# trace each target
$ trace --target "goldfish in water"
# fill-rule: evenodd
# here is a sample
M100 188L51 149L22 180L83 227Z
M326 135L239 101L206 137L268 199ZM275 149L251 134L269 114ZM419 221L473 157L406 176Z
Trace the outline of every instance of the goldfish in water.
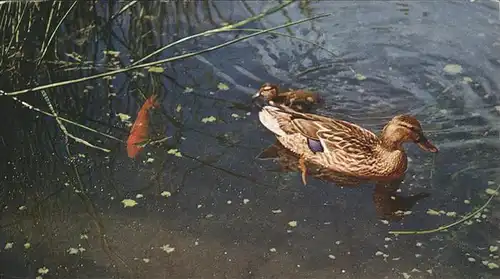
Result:
M153 95L148 98L142 106L138 113L135 121L131 129L127 142L127 153L130 158L135 158L137 155L144 147L137 144L143 142L147 140L149 136L149 115L148 113L151 108L155 108L159 106L159 104L156 99L157 99L157 95Z

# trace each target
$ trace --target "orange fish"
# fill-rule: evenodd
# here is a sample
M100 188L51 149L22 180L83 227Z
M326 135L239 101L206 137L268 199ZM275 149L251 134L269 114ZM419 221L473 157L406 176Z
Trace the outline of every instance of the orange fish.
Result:
M137 155L144 147L136 144L143 142L147 140L149 136L149 115L148 113L151 108L155 108L159 106L159 104L156 99L158 95L153 95L148 98L142 106L137 115L137 117L131 129L127 142L127 153L130 158L135 158Z

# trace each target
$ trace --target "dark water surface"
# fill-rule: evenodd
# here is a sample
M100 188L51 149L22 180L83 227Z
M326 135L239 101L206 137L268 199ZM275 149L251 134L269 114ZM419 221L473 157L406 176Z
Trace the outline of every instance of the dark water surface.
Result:
M5 123L0 136L5 165L1 183L0 236L0 278L217 278L500 278L499 269L488 268L500 263L495 247L500 245L500 214L497 198L473 221L436 234L389 236L389 229L419 230L433 228L455 221L486 202L485 190L500 184L500 101L500 24L496 4L489 1L355 1L302 1L248 25L243 28L266 28L327 12L333 15L278 31L316 43L331 52L304 41L278 35L262 35L203 55L163 65L163 74L151 74L143 70L118 75L113 79L100 79L46 90L61 116L125 141L130 127L117 114L127 114L132 122L145 97L157 92L162 98L162 107L151 114L153 138L172 137L161 146L148 146L135 160L128 158L124 143L65 123L71 133L112 152L108 153L69 140L69 151L55 119L28 109L8 97L2 97ZM314 89L323 95L327 103L318 113L351 121L378 132L397 113L411 113L420 120L429 139L441 149L436 156L421 151L414 145L405 146L411 161L401 189L404 196L424 192L432 194L415 205L408 216L396 223L378 219L372 199L373 185L345 189L310 177L306 187L297 172L278 172L276 162L256 160L260 152L276 140L259 122L255 109L248 107L251 96L263 82L274 82L286 87ZM38 74L40 85L99 73L119 59L124 66L177 39L260 13L279 3L260 1L221 1L184 5L152 2L116 18L109 27L82 33L78 21L63 26L58 37L55 61L75 62L73 52L95 67L91 70L56 62ZM210 47L249 33L227 32L188 41L162 52L155 60ZM39 91L17 96L45 111L50 111ZM102 5L96 12L103 22L122 7L109 10ZM34 86L26 84L1 85L10 92ZM138 205L124 208L123 199L134 199ZM104 50L120 51L116 59L103 54ZM438 216L427 214L428 209L450 213ZM204 123L202 119L212 116L217 121ZM45 275L38 272L43 266L49 270ZM176 148L183 157L172 155Z

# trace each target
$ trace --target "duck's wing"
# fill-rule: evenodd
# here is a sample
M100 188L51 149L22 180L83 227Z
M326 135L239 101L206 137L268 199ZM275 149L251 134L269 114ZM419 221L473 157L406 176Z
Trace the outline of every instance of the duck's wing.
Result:
M379 141L378 137L370 131L354 124L342 120L334 119L314 114L298 112L284 106L277 106L275 107L264 107L263 111L271 117L275 119L273 125L274 131L279 131L278 135L294 134L299 133L311 140L320 142L325 151L342 150L349 153L359 153L369 155L373 150L373 148Z

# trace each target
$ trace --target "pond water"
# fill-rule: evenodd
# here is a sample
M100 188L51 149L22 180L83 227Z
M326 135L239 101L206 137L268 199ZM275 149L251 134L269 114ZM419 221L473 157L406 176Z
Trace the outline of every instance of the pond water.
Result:
M107 78L96 79L18 95L18 99L50 113L42 93L46 93L60 116L96 130L102 135L63 121L68 132L110 152L101 151L65 137L54 118L25 107L8 96L1 96L5 123L0 136L4 161L0 197L0 278L218 278L499 278L500 216L498 198L494 198L485 211L448 231L417 235L391 235L390 230L426 230L450 224L483 205L489 197L484 190L495 189L500 181L500 99L500 37L498 4L491 1L299 1L240 28L264 29L328 12L332 15L278 30L284 34L261 35L193 57L159 65L165 70L160 74L141 69ZM280 172L277 161L260 160L256 157L276 140L259 121L256 108L251 106L251 95L266 81L286 87L314 89L324 97L326 103L316 113L350 121L377 132L397 113L410 113L420 121L427 136L440 150L438 154L425 153L413 144L405 145L410 161L406 177L401 186L401 195L431 194L407 210L408 215L398 221L383 220L377 215L373 200L374 185L344 188L310 177L305 187L298 172ZM90 28L85 20L67 19L56 36L55 50L36 74L39 85L80 78L123 67L176 40L230 23L235 23L280 4L266 1L154 2L133 5L123 14L111 18L126 5L112 7L104 0L89 13L105 24ZM146 97L158 93L162 106L151 113L152 138L172 137L160 144L147 146L134 160L127 156L125 142L136 114ZM199 37L174 46L147 60L152 61L204 49L250 33L231 31ZM14 79L1 81L7 93L36 86L27 68ZM135 200L136 206L123 207L126 199ZM125 122L120 114L131 116ZM108 50L120 52L104 54Z

